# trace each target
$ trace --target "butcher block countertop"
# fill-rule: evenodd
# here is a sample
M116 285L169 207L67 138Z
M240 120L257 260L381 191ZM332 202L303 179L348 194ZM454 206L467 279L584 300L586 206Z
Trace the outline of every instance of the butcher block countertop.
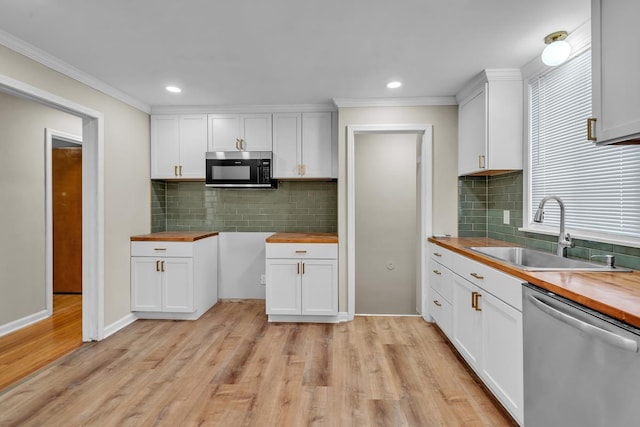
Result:
M564 297L619 320L640 328L640 272L568 272L564 271L550 272L538 272L526 271L468 249L469 246L519 246L510 243L488 238L428 238L430 242L480 262Z
M269 236L266 240L267 243L338 243L338 237L337 233L294 233L280 232Z
M131 236L130 241L160 241L183 242L192 242L209 237L218 235L218 232L156 232L158 233L153 233L141 235Z

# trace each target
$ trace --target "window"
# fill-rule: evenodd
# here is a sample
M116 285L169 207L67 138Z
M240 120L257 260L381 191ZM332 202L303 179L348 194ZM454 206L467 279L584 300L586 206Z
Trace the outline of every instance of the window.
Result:
M530 183L529 201L531 208L530 224L541 198L550 195L556 195L564 200L566 212L566 227L574 231L581 231L636 238L640 237L640 146L596 146L586 140L586 120L591 114L591 56L589 50L542 76L530 82ZM545 207L545 224L558 227L559 222L559 210L554 202L550 201Z

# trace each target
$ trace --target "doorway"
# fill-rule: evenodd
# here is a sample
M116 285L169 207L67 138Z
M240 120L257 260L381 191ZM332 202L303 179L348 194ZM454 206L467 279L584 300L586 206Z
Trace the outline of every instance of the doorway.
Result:
M82 250L82 274L84 286L82 296L82 341L101 340L104 336L104 156L104 115L100 112L60 97L51 93L7 76L0 74L0 91L33 100L47 106L70 113L82 118L83 122L83 146L82 155L83 159L82 184L83 199L82 204L83 217ZM46 275L46 289L52 289L52 275ZM48 271L52 271L52 256L47 255L46 260ZM47 231L46 240L52 243L52 232ZM29 319L31 323L38 320L40 313L36 313L35 319ZM51 313L52 307L47 307L45 313ZM51 188L47 188L49 198ZM48 169L52 165L47 164Z
M426 238L432 231L432 126L427 124L387 125L347 125L347 153L346 157L347 171L347 293L348 320L353 320L356 312L356 253L358 252L356 236L357 232L356 185L356 135L367 134L409 134L418 139L416 150L415 174L416 190L417 197L415 209L416 214L417 232L410 241L413 246L416 256L415 273L415 311L424 317L428 318L428 310L423 297L426 293Z
M417 159L419 139L417 134L372 133L355 135L355 180L356 308L356 314L379 315L384 314L407 315L417 315L417 256L415 242L419 227L417 220Z

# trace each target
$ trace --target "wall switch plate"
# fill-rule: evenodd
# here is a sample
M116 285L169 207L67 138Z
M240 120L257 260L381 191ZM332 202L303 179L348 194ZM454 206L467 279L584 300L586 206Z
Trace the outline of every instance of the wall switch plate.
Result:
M266 285L266 279L265 274L261 274L260 279L260 285Z
M503 210L503 223L506 224L510 224L510 211L508 210Z

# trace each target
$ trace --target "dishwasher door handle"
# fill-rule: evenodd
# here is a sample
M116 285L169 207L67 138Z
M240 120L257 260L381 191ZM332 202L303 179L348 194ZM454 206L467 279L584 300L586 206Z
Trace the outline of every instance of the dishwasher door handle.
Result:
M545 313L564 323L576 328L584 332L621 349L634 353L638 352L638 343L631 339L626 338L614 333L578 319L551 306L540 300L534 296L528 295L529 300L538 308Z

